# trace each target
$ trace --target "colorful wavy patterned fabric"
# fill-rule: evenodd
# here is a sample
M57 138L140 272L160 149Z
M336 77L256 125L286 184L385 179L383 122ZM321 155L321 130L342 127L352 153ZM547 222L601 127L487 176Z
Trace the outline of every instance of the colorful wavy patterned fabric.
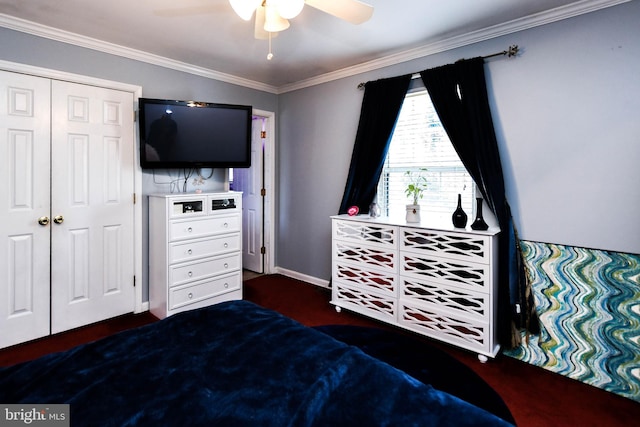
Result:
M522 241L522 247L526 264L531 276L542 331L540 336L531 337L528 345L524 344L518 348L505 352L509 356L640 402L640 256L636 255L550 244Z

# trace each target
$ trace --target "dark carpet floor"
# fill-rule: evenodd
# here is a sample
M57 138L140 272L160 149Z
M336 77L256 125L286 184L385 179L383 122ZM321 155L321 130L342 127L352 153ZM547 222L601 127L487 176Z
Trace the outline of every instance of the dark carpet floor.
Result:
M366 353L410 375L414 378L426 384L430 384L435 388L449 393L488 411L511 423L515 424L513 416L500 396L481 378L472 370L465 365L441 350L421 341L394 331L350 325L330 325L314 327L338 340L357 347Z

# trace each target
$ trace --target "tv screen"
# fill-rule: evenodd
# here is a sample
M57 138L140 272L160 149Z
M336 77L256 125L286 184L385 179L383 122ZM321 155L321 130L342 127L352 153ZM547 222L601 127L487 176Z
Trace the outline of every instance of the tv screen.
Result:
M140 155L141 168L193 168L206 167L210 168L221 167L246 168L251 166L251 130L252 106L220 104L190 101L180 101L139 98Z

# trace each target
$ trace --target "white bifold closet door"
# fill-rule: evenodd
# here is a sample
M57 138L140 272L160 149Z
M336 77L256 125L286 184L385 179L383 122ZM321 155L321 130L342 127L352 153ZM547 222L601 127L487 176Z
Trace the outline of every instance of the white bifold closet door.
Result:
M51 163L52 167L51 206L52 223L51 258L51 320L52 334L133 311L134 307L134 202L133 97L132 93L57 81L52 81L52 140Z
M1 105L6 111L0 110L0 154L5 163L0 176L1 236L4 241L0 250L0 271L6 272L0 283L0 348L134 311L134 168L133 93L12 73L2 72Z
M0 183L0 297L0 348L48 335L50 331L50 229L48 225L50 206L50 80L19 74L0 71Z

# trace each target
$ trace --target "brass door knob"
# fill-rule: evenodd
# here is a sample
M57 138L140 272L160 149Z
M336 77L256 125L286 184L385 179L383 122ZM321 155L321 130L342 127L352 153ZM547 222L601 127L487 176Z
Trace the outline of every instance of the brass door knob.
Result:
M54 217L53 221L57 224L62 224L64 221L64 219L62 215L57 215L59 216Z
M43 226L44 226L48 225L50 221L49 217L45 216L43 216L38 219L38 223Z

